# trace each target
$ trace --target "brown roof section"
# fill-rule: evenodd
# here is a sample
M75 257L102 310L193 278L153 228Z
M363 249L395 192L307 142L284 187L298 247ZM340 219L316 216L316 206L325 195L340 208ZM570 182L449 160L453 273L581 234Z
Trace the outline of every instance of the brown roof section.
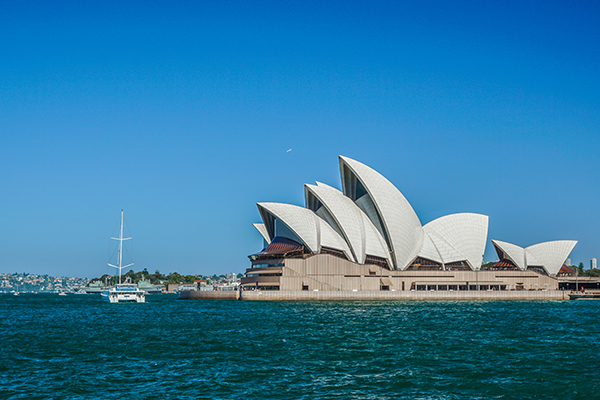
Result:
M269 245L261 254L284 254L296 252L304 252L304 246L296 242L286 238L279 237L275 237Z
M492 267L495 268L515 267L515 265L511 262L508 260L504 259L494 264Z
M576 270L564 264L563 265L560 269L558 273L573 274L575 274Z

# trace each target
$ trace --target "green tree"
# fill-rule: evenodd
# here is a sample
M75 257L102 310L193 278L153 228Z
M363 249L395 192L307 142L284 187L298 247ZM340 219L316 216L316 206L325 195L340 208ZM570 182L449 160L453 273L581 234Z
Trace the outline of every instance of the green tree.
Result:
M581 263L577 266L575 268L579 276L580 275L585 275L584 266L583 262L579 262Z

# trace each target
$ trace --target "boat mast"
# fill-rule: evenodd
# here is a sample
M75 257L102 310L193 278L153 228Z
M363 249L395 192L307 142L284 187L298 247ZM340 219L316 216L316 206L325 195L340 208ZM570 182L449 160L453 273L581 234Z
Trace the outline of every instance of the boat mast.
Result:
M113 267L119 269L119 284L121 284L122 269L133 265L133 262L125 266L122 266L123 241L132 239L131 237L123 238L124 215L123 210L121 210L120 233L119 238L110 238L119 241L118 256L118 266L108 263L108 265Z
M122 262L122 256L123 236L123 211L122 209L121 214L120 232L119 245L119 284L121 284L121 280Z

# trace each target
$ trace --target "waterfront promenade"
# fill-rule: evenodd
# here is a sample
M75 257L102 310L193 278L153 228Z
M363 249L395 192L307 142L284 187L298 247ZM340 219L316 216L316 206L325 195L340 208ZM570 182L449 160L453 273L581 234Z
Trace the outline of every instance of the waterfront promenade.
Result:
M568 291L557 290L519 291L355 291L253 291L182 291L179 295L179 299L192 300L234 300L257 301L386 301L409 300L569 300Z

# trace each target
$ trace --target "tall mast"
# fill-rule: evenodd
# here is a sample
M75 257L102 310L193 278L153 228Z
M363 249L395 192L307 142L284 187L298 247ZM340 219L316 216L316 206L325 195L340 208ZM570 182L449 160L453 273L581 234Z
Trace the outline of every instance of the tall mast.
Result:
M119 241L118 254L118 266L108 263L108 265L113 267L119 269L119 284L121 284L122 269L133 265L133 262L125 266L122 266L123 241L132 239L130 238L132 237L124 238L123 237L124 216L123 209L121 212L120 229L120 233L119 238L110 238Z
M122 262L122 256L123 236L123 210L122 208L121 215L120 229L119 248L119 284L121 284L121 280Z

